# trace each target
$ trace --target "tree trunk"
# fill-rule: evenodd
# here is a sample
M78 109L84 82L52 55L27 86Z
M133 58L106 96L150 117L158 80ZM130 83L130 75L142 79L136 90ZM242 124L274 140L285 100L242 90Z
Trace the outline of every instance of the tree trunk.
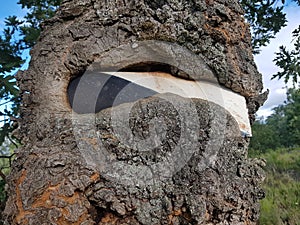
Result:
M256 224L259 214L259 201L264 194L259 185L263 179L263 162L247 158L248 137L241 135L242 126L234 116L218 103L218 99L226 98L223 94L216 95L216 103L204 99L183 97L176 87L174 93L161 93L114 76L105 77L104 72L137 72L143 78L146 72L159 76L158 72L167 74L192 82L201 88L201 82L208 82L242 97L247 104L250 120L267 95L262 93L262 81L253 60L249 29L242 17L243 12L237 1L209 0L188 1L128 0L119 1L67 0L62 5L55 17L43 24L43 31L38 42L31 52L31 62L28 70L18 73L17 77L22 97L22 103L18 134L23 144L17 153L8 182L8 199L4 213L6 224L81 224L145 224Z

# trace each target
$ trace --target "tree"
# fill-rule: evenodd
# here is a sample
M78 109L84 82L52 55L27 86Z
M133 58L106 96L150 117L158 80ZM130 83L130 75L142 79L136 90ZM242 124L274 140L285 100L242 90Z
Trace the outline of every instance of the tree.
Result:
M50 18L54 15L55 11L60 4L62 0L20 0L18 4L21 4L22 8L27 8L29 11L22 21L15 16L9 16L5 22L6 27L3 31L3 33L0 37L0 100L1 98L0 105L4 109L0 111L1 121L3 125L0 130L0 145L4 144L5 138L9 138L11 141L11 134L15 127L14 119L11 119L18 116L19 97L18 88L17 89L14 75L11 75L12 71L20 68L24 62L22 58L22 54L24 50L29 49L35 44L40 34L41 29L40 24L45 20ZM9 105L5 109L3 105Z
M258 54L260 47L265 46L269 43L271 39L275 37L278 32L285 26L287 21L285 16L286 16L283 12L285 0L280 1L278 0L241 0L241 3L245 11L245 18L249 23L251 27L252 31L252 43L254 54ZM291 79L295 86L298 82L300 75L300 25L299 28L293 31L294 50L288 51L285 46L281 46L275 57L274 62L282 71L279 72L273 75L272 79L279 78L277 79L282 79L287 83ZM300 6L300 0L292 0L295 2ZM281 1L282 5L279 4Z
M300 25L293 33L294 41L293 39L294 45L294 50L289 51L283 46L280 47L280 52L276 53L276 57L274 61L277 66L283 70L281 71L280 71L274 75L273 75L272 79L276 78L280 79L284 79L285 83L286 83L291 79L294 85L295 86L299 80L300 74Z
M273 109L273 113L264 121L257 121L253 126L253 136L250 147L255 150L259 150L263 152L267 151L269 149L276 149L282 147L290 148L289 147L299 146L300 140L300 124L299 120L300 114L300 89L289 88L287 92L287 101L282 105L277 106Z
M54 186L46 182L39 180L39 182L31 182L35 185L41 185L39 190L37 187L37 198L32 207L40 207L44 200L47 199L46 203L48 204L48 199L50 202L50 196L59 193L58 196L55 196L56 200L65 200L70 203L74 203L73 208L84 205L81 212L77 212L76 216L83 212L85 213L89 203L80 200L87 198L86 197L86 188L95 188L92 190L99 194L99 196L92 194L89 198L90 202L95 203L96 201L98 205L92 204L91 211L99 211L99 207L104 212L100 219L95 216L95 221L99 220L108 221L115 216L115 212L119 217L124 211L123 202L114 201L106 203L107 195L101 197L103 193L97 189L99 185L95 187L90 186L99 181L99 173L92 174L89 168L84 167L72 152L68 152L70 147L69 148L63 149L67 152L61 153L61 149L57 149L53 152L60 157L72 160L73 174L68 167L67 171L75 176L79 176L84 172L84 176L79 179L75 179L74 183L69 180L64 183L60 180L58 186ZM26 7L32 10L25 18L25 21L18 21L16 17L9 17L7 20L7 27L1 40L1 47L4 53L1 57L1 68L3 69L3 73L12 71L14 69L19 67L22 63L21 52L25 49L31 48L35 44L37 39L40 34L40 29L39 25L46 19L50 18L55 10L60 4L60 1L20 1L23 7ZM248 1L242 1L247 13L246 17L256 31L254 33L254 40L253 42L254 50L257 51L258 47L266 45L270 39L279 31L280 27L284 26L285 22L284 14L282 12L282 7L271 8L275 5L276 1L257 1L253 4ZM24 163L18 160L18 166L15 166L13 172L15 176L13 182L21 184L14 191L16 190L17 206L21 210L19 219L20 221L25 220L30 213L26 209L22 207L23 200L18 193L22 194L20 188L24 191L29 185L26 186L30 180L30 175L40 172L43 176L40 176L44 179L49 173L57 175L55 179L58 179L62 178L60 171L64 171L66 167L71 166L59 157L56 161L50 156L42 159L43 162L32 161L31 164L36 166L37 170L33 172L32 168L28 168ZM79 49L87 46L74 46L78 48L71 48L75 53L70 55L75 57L70 59L71 63L67 62L69 66L67 69L76 75L81 72L86 64L91 59L82 57L86 54ZM16 102L16 108L17 106L18 95L13 76L3 74L1 78L1 87L3 91L3 96L7 95L7 101L11 101ZM233 163L230 159L228 160L234 165L238 172L238 176L246 179L251 180L248 174L257 174L247 170L247 164L243 161L242 156L234 156L233 154L231 160L237 158L242 161ZM219 26L218 20L214 20L216 17L222 20L230 17L221 9L223 8L219 8L211 18L210 24L212 28L211 30L215 36L221 36L222 32L213 29L213 26ZM195 203L190 204L190 200L186 199L184 204L187 204L188 209L184 211L172 212L169 218L172 218L180 216L184 221L189 220L194 208L190 207ZM77 39L77 44L84 39L89 32L89 30L81 31L85 28L80 26L73 29L72 38ZM71 14L66 9L66 17L61 16L61 21L70 20L77 16L79 16L85 8L85 6L79 5ZM142 33L146 36L152 33L152 29L156 26L146 21L142 25ZM2 128L1 132L7 136L13 129L12 121L7 121L6 126L11 129ZM36 141L44 147L46 143L40 143L38 139L40 138L44 140L44 136L43 132L37 132L37 137L33 137L34 141ZM159 1L154 1L150 3L146 1L152 8L163 6L163 2ZM220 218L226 216L219 209L214 211L215 216L219 218L215 220L220 220ZM118 28L120 33L133 32L129 30L127 25ZM107 25L114 25L116 19L112 18L108 18L108 20L102 22ZM45 206L45 208L49 209L49 215L43 214L41 216L56 215L60 213ZM16 111L4 111L3 114L10 116L17 116ZM25 161L28 157L29 151L36 151L33 149L29 150L27 146L23 154ZM39 131L45 129L52 128L51 126L58 128L54 123L45 128L37 127L35 131ZM48 118L45 120L39 121L41 125L43 121L46 126L51 119L46 116L41 118L43 119ZM65 189L70 191L74 198L68 198L64 192ZM196 27L193 21L188 21L191 23L187 25L188 29L192 29ZM172 37L172 34L159 36L169 41ZM194 37L186 38L187 33L181 36L181 39L191 41ZM93 13L98 16L105 15L107 12L97 11ZM43 199L39 198L38 192L45 189L44 188L48 189L42 195ZM29 155L34 158L40 154L36 152L34 153L31 152ZM249 193L249 196L258 196L257 189L255 193ZM82 186L78 181L80 180L84 180L87 182ZM62 210L67 218L70 211ZM155 19L161 20L166 15L161 15ZM29 201L24 201L27 205L27 203L31 204L32 199L26 199ZM21 38L12 38L19 33ZM57 136L58 141L69 141L67 140L60 140L61 136ZM48 165L43 164L45 161L53 163ZM201 10L201 4L197 6L197 10ZM52 151L46 151L42 153L46 155ZM251 184L259 181L256 180L252 180ZM192 218L194 222L200 218ZM267 12L266 18L263 13L263 11ZM28 175L26 171L32 172L33 173ZM25 137L26 129L23 128L24 134ZM61 195L67 198L61 199L60 195ZM84 1L80 1L80 4L85 4ZM212 62L211 65L215 65L218 63ZM42 170L47 168L45 174ZM101 201L105 202L106 206L102 204ZM77 204L79 202L88 204ZM250 18L257 17L257 20ZM34 119L29 122L36 122ZM223 160L218 163L225 163ZM194 43L189 46L194 47ZM54 141L49 139L44 141ZM238 147L233 144L233 148ZM18 168L23 168L23 170L18 170ZM233 202L228 202L228 206ZM255 220L255 215L253 215L253 220ZM99 37L103 36L100 32ZM101 200L97 199L100 195ZM242 144L239 143L240 149ZM268 22L269 18L272 22ZM226 37L222 40L226 41ZM60 77L56 77L56 79L60 79ZM69 120L65 120L66 124ZM191 168L195 169L191 164ZM77 173L77 171L81 171L81 173ZM144 220L148 218L140 218ZM49 23L44 26L49 26ZM212 52L213 56L216 53ZM231 191L226 190L226 193ZM127 35L130 37L131 33ZM213 57L212 58L217 59L217 57ZM74 64L76 72L74 71ZM13 200L9 202L12 204ZM68 0L64 3L67 4ZM258 13L255 11L261 11ZM213 40L218 42L219 40ZM225 173L227 171L221 171ZM212 196L215 193L211 193ZM221 202L217 204L223 204ZM229 155L228 151L226 154ZM111 12L113 13L113 8ZM58 132L63 132L59 130Z
M287 143L287 146L295 146L299 145L300 141L300 89L289 89L287 95L287 102L284 108L284 111L286 119L287 131L289 134L289 143Z
M273 109L274 113L270 116L267 118L266 122L275 132L275 134L279 140L279 144L280 143L277 147L287 147L289 142L290 135L287 130L287 119L285 115L285 106L283 105L279 105Z
M252 29L252 42L253 50L255 54L259 53L260 47L265 46L269 43L271 39L275 37L276 34L280 31L282 27L286 26L287 21L285 15L283 11L284 6L277 6L278 0L271 0L273 1L267 0L241 0L241 3L245 11L245 17L247 21L250 25Z
M222 107L200 99L188 99L174 95L164 94L149 97L130 104L124 104L92 114L80 115L73 113L68 97L71 82L76 78L84 79L96 73L101 77L101 68L128 71L163 71L183 79L204 75L214 79L214 74L230 89L240 92L251 105L259 104L262 83L252 57L249 27L245 24L237 1L215 3L203 0L197 1L98 1L88 0L82 1L70 0L64 1L56 16L43 24L44 29L38 41L31 51L32 59L29 69L17 75L23 103L20 107L20 134L24 143L18 152L7 182L8 198L4 215L8 224L117 224L235 224L242 223L255 224L258 218L258 202L263 196L260 184L263 178L262 161L246 159L248 139L243 137L236 121ZM94 105L91 96L83 92L85 103ZM99 83L88 80L89 88L94 84L99 92ZM205 12L208 16L198 16Z
M271 126L267 124L262 121L255 121L252 127L252 133L253 137L251 139L249 148L260 152L265 152L271 149L276 149L281 146L280 145L280 141L277 133L273 126Z
M299 118L300 100L300 89L289 88L287 92L287 100L284 105L280 105L274 108L274 113L267 119L266 123L270 125L276 131L278 136L280 140L281 145L285 147L289 147L298 146L300 142L299 143L300 138L299 134L300 134Z

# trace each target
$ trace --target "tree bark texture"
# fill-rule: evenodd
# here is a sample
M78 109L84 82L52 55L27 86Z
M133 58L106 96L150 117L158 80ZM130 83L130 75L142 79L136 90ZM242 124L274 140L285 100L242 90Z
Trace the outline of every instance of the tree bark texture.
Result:
M86 72L129 69L134 63L138 69L164 62L170 65L168 72L184 79L216 78L218 84L244 96L248 104L250 120L267 95L262 93L262 80L253 60L249 28L242 17L243 12L237 1L212 0L141 0L106 1L94 0L65 0L54 18L43 23L43 31L38 42L31 51L31 62L28 70L18 73L17 78L22 97L21 116L17 134L23 141L13 165L7 187L8 199L4 214L6 224L76 224L80 225L97 224L141 224L145 225L160 224L256 224L259 214L259 200L265 195L259 186L264 177L262 169L264 163L259 160L246 158L249 139L241 136L237 123L232 116L219 106L201 99L187 99L171 94L160 94L131 103L127 103L92 114L77 114L73 112L68 100L67 89L70 81Z

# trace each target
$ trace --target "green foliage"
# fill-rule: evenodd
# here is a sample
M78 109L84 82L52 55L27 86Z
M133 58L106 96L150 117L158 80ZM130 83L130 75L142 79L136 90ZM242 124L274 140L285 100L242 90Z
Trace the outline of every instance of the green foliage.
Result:
M245 17L247 21L250 25L252 30L252 41L253 53L257 55L260 51L260 48L269 44L271 39L273 39L282 27L286 26L286 22L287 22L285 13L283 11L286 1L284 0L239 0L245 12ZM291 79L295 86L296 83L297 85L300 74L300 26L293 31L293 35L294 49L290 51L284 46L280 46L279 51L276 55L274 60L275 64L282 70L277 73L273 75L272 79L276 78L283 79L286 83ZM291 0L296 3L300 6L300 0Z
M16 16L11 16L6 19L5 23L7 27L4 29L3 34L0 38L0 74L2 74L6 72L10 72L10 71L19 67L23 62L22 57L21 59L20 43L16 42L13 41L15 32L16 32L17 28L20 24L21 23L17 20Z
M268 152L261 155L261 157L265 158L268 162L266 167L268 171L276 171L277 173L281 173L296 171L300 173L300 149L291 150L283 148L281 149L277 149L272 151L268 151Z
M274 131L273 127L267 124L262 123L262 122L257 121L253 124L252 129L253 137L250 143L250 147L251 149L255 149L262 152L267 150L270 149L274 149L278 148L279 145L280 147L280 142L275 129Z
M40 23L47 19L51 18L54 14L56 9L60 4L62 0L20 0L18 4L21 4L22 8L27 8L28 12L24 19L25 20L20 20L15 16L9 16L5 22L5 28L0 36L0 105L2 109L0 112L1 120L0 122L4 124L0 129L0 145L2 145L6 137L9 138L11 133L15 128L14 123L9 119L18 116L18 108L20 100L18 90L14 76L9 74L23 65L24 61L22 58L23 51L32 47L36 42L40 34ZM3 106L7 104L5 111Z
M281 145L287 147L292 147L300 144L300 89L288 89L287 94L287 100L285 104L274 108L274 112L267 120L267 124L273 127L274 131L275 129L280 140Z
M19 104L18 90L16 86L16 83L13 76L0 74L0 97L2 101L0 102L0 106L3 106L10 103L10 108L8 109L3 107L0 111L0 115L2 119L0 121L3 125L0 129L0 144L1 146L4 142L6 137L9 138L11 133L15 128L15 124L14 123L10 118L14 117L17 113Z
M263 185L263 187L266 193L266 197L261 202L261 214L259 224L262 225L281 225L287 224L300 225L300 154L300 148L292 150L284 149L273 150L263 154L256 152L255 157L263 158L267 161L266 172L267 177Z
M3 98L9 99L11 95L17 97L18 95L18 88L17 90L15 79L14 81L14 76L10 75L4 75L0 74L0 81L1 85L3 85L1 89L0 90L0 94L2 98Z
M283 12L283 6L277 6L278 1L274 0L270 1L271 0L240 0L241 3L244 9L245 13L245 17L247 21L251 26L252 30L252 42L253 50L255 54L259 53L260 47L265 46L269 43L271 39L275 37L276 34L280 31L282 27L286 26L286 16Z
M13 152L16 147L15 145L8 141L4 141L6 142L1 146L0 147L0 219L1 217L1 210L3 210L3 207L6 200L5 185L5 179L10 170L11 163L14 157L14 156Z
M287 131L290 135L289 139L291 143L297 144L296 143L300 144L300 89L290 89L288 93L287 99L288 103L285 108L285 114L287 118Z
M259 224L264 225L280 225L289 224L300 225L300 216L299 212L300 196L299 198L300 183L288 176L288 174L280 175L273 175L269 174L267 178L266 183L264 186L264 190L266 191L266 198L261 201L261 215Z
M263 152L265 152L269 149L276 149L280 147L292 147L300 145L300 88L298 89L288 89L287 96L287 100L285 104L277 106L273 109L274 113L270 116L264 122L260 121L256 121L252 127L253 131L253 137L250 143L250 148Z
M54 16L54 14L57 8L61 3L62 0L20 0L18 4L22 4L22 8L26 8L30 9L30 11L25 17L25 23L23 24L19 27L21 34L21 36L23 36L22 42L24 43L26 48L30 48L34 45L40 34L40 26L39 28L40 23Z
M5 20L6 27L3 32L3 34L0 38L0 100L1 98L0 104L1 108L0 113L2 119L0 121L3 125L0 129L0 146L4 141L14 129L13 122L9 118L17 114L17 109L19 101L18 94L18 87L17 89L14 76L10 75L6 75L6 73L18 68L22 65L23 61L21 57L21 43L15 40L15 33L18 29L18 26L22 23L17 20L16 16L10 16ZM6 106L6 110L3 106L6 104L10 104L9 110Z
M276 78L281 79L283 79L286 83L291 79L294 85L298 83L298 77L300 77L300 26L295 30L293 31L294 43L294 49L290 51L287 50L285 46L280 46L279 52L277 54L276 52L276 57L274 61L277 66L283 70L279 72L274 75L273 75L272 79Z
M23 50L30 48L34 45L39 36L40 32L40 23L47 19L51 18L54 14L57 7L61 4L61 0L20 0L18 4L21 4L22 8L27 8L28 12L23 21L18 20L16 16L10 16L6 19L5 23L6 27L4 30L0 40L1 53L0 64L1 69L0 73L10 72L14 69L18 68L22 65L23 61L21 57Z

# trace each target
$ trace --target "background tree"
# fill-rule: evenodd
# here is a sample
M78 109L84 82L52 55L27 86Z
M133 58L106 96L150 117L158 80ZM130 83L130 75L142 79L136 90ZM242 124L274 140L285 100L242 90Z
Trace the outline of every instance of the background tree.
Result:
M11 132L16 128L13 122L12 118L17 117L19 101L18 91L14 77L11 73L22 66L24 62L22 58L22 53L33 46L38 38L41 30L40 25L45 19L51 18L54 14L56 9L60 4L62 0L21 0L17 3L29 11L22 21L15 16L9 16L5 22L5 28L0 36L0 106L2 106L0 110L1 122L3 124L0 130L0 145L4 144L5 138L11 139ZM3 106L8 105L8 108Z
M276 130L273 129L273 127L267 124L263 121L255 121L255 122L252 127L252 132L253 136L250 143L250 148L260 152L264 152L269 149L275 149L279 147L280 145L280 141L278 136L277 135Z
M284 108L284 111L287 123L286 122L287 130L286 128L289 138L289 143L286 143L288 147L300 144L300 89L289 89L287 96L287 103Z
M273 75L272 79L276 78L281 79L283 79L286 83L291 79L294 85L294 87L297 83L300 76L300 24L297 29L293 31L293 35L294 49L290 51L287 50L285 46L280 46L279 52L277 54L276 52L276 57L274 61L277 66L282 69L282 70L277 73Z
M282 27L286 26L286 16L283 12L284 5L277 6L279 0L274 0L270 1L270 0L265 1L259 0L241 0L241 3L245 11L245 17L247 21L250 25L252 30L252 40L253 52L256 54L260 52L260 47L265 46L270 43L270 40L275 37L276 34L280 31Z
M270 149L276 150L281 147L290 148L295 146L299 146L300 140L300 89L290 88L287 92L287 101L282 105L277 106L273 110L273 114L269 116L266 120L256 121L252 128L253 128L253 137L251 141L250 148L256 150L264 152Z

